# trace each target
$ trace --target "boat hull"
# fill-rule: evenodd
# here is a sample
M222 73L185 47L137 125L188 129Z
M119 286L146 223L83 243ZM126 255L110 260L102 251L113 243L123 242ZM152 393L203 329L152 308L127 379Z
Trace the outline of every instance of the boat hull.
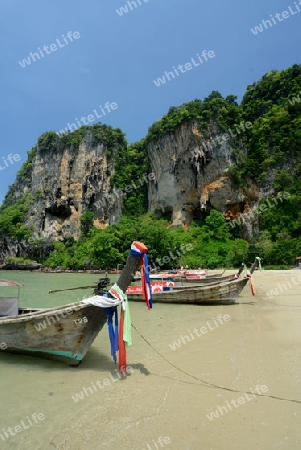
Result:
M247 283L249 279L247 278L239 279L222 283L214 283L209 286L199 286L186 289L185 288L162 292L153 293L153 302L164 303L203 304L230 304L235 303L240 294ZM142 296L138 294L128 294L128 299L131 301L143 301Z
M64 306L49 309L21 310L19 316L7 316L0 319L0 342L5 343L7 352L37 356L48 359L61 361L71 365L76 366L81 362L95 338L107 321L107 316L103 309L96 306L79 303L72 303Z
M192 278L188 279L186 277L185 282L187 283L202 284L206 284L214 282L224 282L231 281L235 279L235 275L228 275L230 276L218 277L212 277L214 276L198 279L197 278L193 279Z

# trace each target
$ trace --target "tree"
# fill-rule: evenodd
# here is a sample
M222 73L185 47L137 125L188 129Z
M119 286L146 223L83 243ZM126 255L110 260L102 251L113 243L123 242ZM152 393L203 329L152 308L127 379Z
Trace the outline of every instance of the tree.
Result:
M229 234L229 229L226 221L223 215L219 212L215 210L211 210L210 214L206 219L205 221L209 231L210 235L215 237L217 239L224 240L228 238L229 238L230 232Z
M81 230L83 235L86 236L89 231L93 226L93 224L94 214L91 212L86 212L82 214L80 220L81 226Z

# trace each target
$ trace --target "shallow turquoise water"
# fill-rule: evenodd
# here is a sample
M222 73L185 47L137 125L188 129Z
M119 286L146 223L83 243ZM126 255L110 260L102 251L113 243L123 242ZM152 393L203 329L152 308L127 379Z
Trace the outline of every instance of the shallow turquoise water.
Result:
M172 441L162 450L255 450L299 450L301 443L301 403L300 390L301 376L300 323L301 317L300 284L270 300L265 294L279 282L285 283L289 273L279 271L254 275L257 297L253 298L247 285L235 305L210 306L155 304L153 310L148 311L144 303L131 303L133 346L127 349L127 363L134 369L129 376L121 380L116 379L116 365L112 359L106 326L98 335L81 364L76 369L58 362L29 356L15 355L0 351L0 448L12 450L138 450L163 448L158 443L161 436ZM50 274L10 271L0 273L0 278L10 278L25 284L21 291L20 305L30 307L50 307L80 300L92 294L92 289L71 291L48 295L49 290L88 285L97 281L103 275L71 274ZM258 385L267 385L267 397L259 397L211 421L207 418L210 413L253 389ZM232 319L200 336L192 335L193 330L214 323L213 319L228 314ZM8 429L18 427L22 431L11 436ZM42 414L45 419L34 422L35 414ZM27 427L21 429L22 420Z
M62 273L55 274L47 273L41 273L22 271L0 271L0 278L18 281L24 285L20 290L20 307L51 307L65 304L81 300L85 297L92 296L93 288L74 290L76 291L66 291L58 293L49 294L49 290L53 290L93 285L101 277L106 276L101 274L92 274L72 273L68 274ZM5 288L5 293L17 293L17 288ZM116 275L109 275L112 282L116 279Z

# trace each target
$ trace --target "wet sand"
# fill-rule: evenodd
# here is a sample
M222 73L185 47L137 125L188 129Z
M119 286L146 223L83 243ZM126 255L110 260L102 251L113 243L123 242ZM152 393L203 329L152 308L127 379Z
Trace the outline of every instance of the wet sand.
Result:
M111 359L106 328L102 330L79 368L71 368L60 363L29 357L0 353L1 372L0 383L2 395L1 418L1 432L17 425L35 412L44 414L45 418L15 435L0 441L2 448L26 450L53 449L99 449L114 450L118 449L151 450L165 449L188 450L251 450L258 449L269 450L282 449L293 450L301 448L301 333L300 329L301 313L301 270L256 272L254 278L257 295L253 298L248 284L235 305L209 306L155 304L150 313L142 303L131 303L131 314L133 326L133 346L127 350L128 365L132 367L132 373L120 381L115 373L116 366ZM271 298L266 294L280 282L288 289ZM265 386L263 395L253 395L257 386ZM81 393L82 399L73 400L77 393ZM231 317L227 322L223 319L226 314ZM291 277L298 281L293 284Z

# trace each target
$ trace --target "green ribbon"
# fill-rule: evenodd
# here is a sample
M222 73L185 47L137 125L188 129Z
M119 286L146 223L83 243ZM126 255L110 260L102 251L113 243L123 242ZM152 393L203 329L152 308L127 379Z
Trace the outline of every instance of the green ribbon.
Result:
M122 297L123 301L121 305L124 311L124 322L123 339L125 343L125 346L128 347L132 345L132 333L131 320L129 304L127 297L127 295L121 290L117 284L114 284L113 289Z
M258 265L260 273L262 270L261 262L261 258L259 257L254 258L257 260L258 260Z

